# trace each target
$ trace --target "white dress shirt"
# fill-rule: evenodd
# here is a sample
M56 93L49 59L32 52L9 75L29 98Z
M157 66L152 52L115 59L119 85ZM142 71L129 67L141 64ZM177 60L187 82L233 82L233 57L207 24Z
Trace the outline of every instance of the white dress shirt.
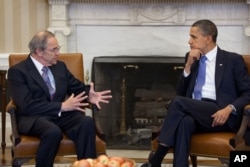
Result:
M216 96L215 79L215 71L216 57L218 48L217 46L205 55L207 57L206 64L206 72L205 83L202 88L201 96L202 98L206 98L214 100L216 100ZM186 77L190 74L187 74L185 71L185 69L183 73L184 77Z

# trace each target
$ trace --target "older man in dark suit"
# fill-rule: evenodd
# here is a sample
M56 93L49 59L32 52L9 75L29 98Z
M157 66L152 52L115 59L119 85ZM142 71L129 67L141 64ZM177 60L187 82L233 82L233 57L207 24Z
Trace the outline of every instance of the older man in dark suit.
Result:
M41 31L34 35L29 44L30 54L24 61L12 67L8 71L8 80L10 95L18 107L17 118L17 122L20 133L38 137L41 141L38 150L36 160L36 167L53 167L54 159L64 132L69 138L73 140L76 145L77 155L77 159L88 158L96 158L95 137L95 127L92 119L90 117L83 115L84 109L81 107L88 106L90 102L100 108L100 103L108 103L108 99L111 98L110 90L95 92L94 89L93 82L88 86L78 80L72 75L63 62L57 61L60 47L53 33L46 31Z
M190 41L189 39L190 50L186 55L185 67L183 72L177 85L177 93L179 96L175 97L170 104L159 137L159 146L154 156L150 159L149 163L143 164L143 166L161 167L161 163L169 148L173 146L174 152L174 167L189 167L188 159L190 144L190 140L193 133L204 132L236 131L239 127L242 117L242 113L244 106L250 102L250 79L245 64L241 55L234 53L222 50L216 45L217 33L217 28L213 22L209 20L199 20L192 25L190 31Z

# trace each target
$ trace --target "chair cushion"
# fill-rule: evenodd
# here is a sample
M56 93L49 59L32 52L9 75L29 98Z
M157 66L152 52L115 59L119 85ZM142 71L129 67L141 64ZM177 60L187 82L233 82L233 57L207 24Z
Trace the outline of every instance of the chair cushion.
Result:
M30 136L22 135L20 135L21 139L20 143L13 147L15 153L15 157L34 157L36 154L40 141L38 138ZM67 137L64 135L59 148L57 155L74 155L76 154L75 145L72 140L71 140ZM96 149L98 154L101 154L106 153L106 146L105 142L101 140L97 135L96 138Z
M192 136L190 152L191 155L202 156L209 157L228 158L229 158L230 154L230 151L234 150L234 148L230 146L229 141L229 139L234 137L235 135L235 133L225 132L218 132L216 133L207 133L195 134ZM157 138L151 141L151 151L156 151L158 144Z

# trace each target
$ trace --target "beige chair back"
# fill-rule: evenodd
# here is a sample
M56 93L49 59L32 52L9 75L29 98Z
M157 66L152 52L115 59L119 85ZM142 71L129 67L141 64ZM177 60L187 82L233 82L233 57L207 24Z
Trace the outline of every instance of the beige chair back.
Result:
M84 82L84 72L83 59L83 55L80 53L63 53L59 55L58 60L63 61L66 65L69 70L75 77L83 82ZM10 54L9 57L9 65L10 67L24 60L28 57L28 54ZM83 70L78 70L81 69Z

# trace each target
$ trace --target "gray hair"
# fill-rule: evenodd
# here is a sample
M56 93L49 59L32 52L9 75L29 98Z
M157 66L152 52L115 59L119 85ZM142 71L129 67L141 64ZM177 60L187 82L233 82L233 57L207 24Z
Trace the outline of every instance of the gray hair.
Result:
M35 53L36 49L39 49L44 50L46 48L47 44L47 42L48 38L55 37L55 35L51 32L46 30L42 30L44 31L41 31L35 34L29 43L29 46L28 44L30 51L30 53Z

